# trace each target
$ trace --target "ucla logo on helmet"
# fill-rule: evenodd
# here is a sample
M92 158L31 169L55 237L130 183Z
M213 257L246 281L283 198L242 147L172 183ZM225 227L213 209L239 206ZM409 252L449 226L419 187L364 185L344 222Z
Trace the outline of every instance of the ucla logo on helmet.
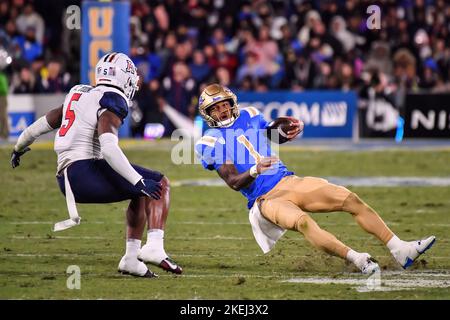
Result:
M206 99L202 96L200 96L199 101L199 105L201 105L205 100Z

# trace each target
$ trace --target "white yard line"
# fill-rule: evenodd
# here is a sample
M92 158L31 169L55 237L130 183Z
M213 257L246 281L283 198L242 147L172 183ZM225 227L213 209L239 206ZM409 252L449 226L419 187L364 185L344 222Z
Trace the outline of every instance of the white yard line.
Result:
M435 177L399 176L368 176L364 177L358 176L352 177L330 176L322 177L326 179L331 183L332 183L344 186L369 187L397 187L402 186L406 187L415 186L450 186L450 177ZM227 187L225 183L222 179L216 178L212 178L208 179L190 179L174 181L171 185L174 187L189 186Z
M10 221L9 224L16 225L54 225L55 223L55 221ZM115 223L119 223L117 222L112 222L114 221L109 222L101 221L87 221L86 224L96 224ZM124 222L120 222L124 224L126 223Z
M22 257L27 258L25 257L38 258L59 257L81 257L102 256L111 256L120 257L120 253L118 254L99 253L91 254L93 253L87 254L66 253L48 254L39 254L23 253L20 253L16 254L0 254L0 257Z
M280 282L287 283L295 283L316 284L321 285L326 284L357 285L363 287L356 287L356 289L364 289L368 282L369 277L366 277L358 273L350 274L339 274L337 278L323 277L295 277L299 274L280 272L272 272L268 274L249 274L243 273L225 274L221 273L213 274L184 274L178 277L182 278L215 279L257 278L272 279L279 279ZM436 273L432 274L424 273L405 272L394 279L386 273L381 273L381 287L379 291L404 290L423 287L430 288L446 288L450 287L450 275L446 273ZM85 276L104 276L107 274L86 272ZM160 273L160 277L173 277L173 275L164 273ZM14 276L30 277L30 274L20 274ZM122 279L122 276L117 275L110 280ZM53 274L56 276L63 276L66 274ZM42 273L41 276L49 275ZM443 279L432 279L439 277ZM405 275L407 278L403 278Z
M10 239L20 241L33 240L46 240L50 241L61 240L89 240L110 241L115 239L110 237L94 236L66 236L54 234L50 237L48 235L34 236L30 235L28 236L14 235L8 238ZM170 240L189 241L212 241L216 240L223 241L255 241L253 237L226 236L224 235L213 235L215 236L201 237L171 237ZM347 237L344 241L375 241L374 244L378 244L379 243L369 237ZM307 240L302 237L298 237L294 238L286 238L280 241L304 242ZM444 247L450 246L450 243L445 239L438 239L440 247L446 246ZM377 256L380 257L388 257L386 256ZM432 258L436 258L435 256L431 256ZM450 257L445 257L449 259Z
M373 278L361 279L344 278L312 277L293 278L286 280L282 280L281 282L293 283L326 285L333 284L358 286L353 288L360 292L386 291L409 290L420 288L450 288L450 278L448 278L448 274L443 274L441 275L447 279L423 279L423 275L419 276L415 275L413 278L409 279L395 278L397 279L386 279L384 275L381 274L376 285Z
M114 254L112 253L91 253L87 254L69 253L38 254L30 253L0 253L0 257L63 257L75 257L98 256L114 256L116 257L121 255L121 253ZM243 257L260 258L264 256L263 254L204 254L172 253L171 256L176 257L203 258L235 258L239 259ZM290 258L314 259L314 257L310 255L290 255ZM450 260L450 256L436 256L430 255L429 258L435 259ZM391 275L400 274L405 274L400 271L385 271ZM391 258L391 256L385 255L378 255L377 258ZM274 257L268 257L270 259ZM448 276L450 277L450 273Z
M14 235L10 237L10 239L17 240L34 240L38 239L43 240L56 240L60 239L65 240L113 240L113 237L91 236L67 236L57 235L55 232L50 238L48 235L34 236L26 236ZM178 240L187 241L192 240L196 241L211 240L221 240L244 241L254 241L254 237L225 236L227 235L212 235L214 236L202 237L191 236L185 237L170 237L170 240ZM344 241L356 241L360 240L369 241L375 241L374 243L378 244L374 238L368 237L346 237ZM302 237L289 238L287 237L280 241L286 241L303 242L307 240ZM450 245L446 239L438 239L440 245Z
M90 236L66 236L52 235L52 237L44 236L12 236L11 239L22 240L33 240L37 239L46 240L55 240L59 239L68 240L110 240L114 239L110 237ZM183 241L192 240L235 240L239 241L244 240L254 240L253 238L247 237L237 237L217 235L210 237L171 237L170 240L185 240Z
M175 221L170 224L179 225L246 225L250 226L250 222L228 221L221 222L219 221L215 221L211 222L207 221ZM55 222L51 221L10 221L9 224L14 225L54 225ZM87 221L83 224L116 224L125 225L125 221ZM423 226L450 227L450 224L446 223L424 223ZM325 226L343 226L345 223L325 222L321 222L318 224ZM386 221L388 225L392 226L403 225L400 223L394 222L390 222ZM349 220L351 225L358 226L353 220ZM402 224L406 226L410 224Z
M20 240L34 240L38 239L45 240L55 240L59 239L68 240L66 239L73 240L112 240L112 238L97 236L62 236L52 235L51 237L45 236L12 236L11 239Z
M108 253L92 253L88 254L66 253L44 254L18 253L16 254L6 254L0 253L0 257L30 257L34 258L51 257L80 257L99 256L103 256L120 257L121 253L116 254ZM229 258L233 257L237 258L244 257L259 257L262 255L253 255L249 254L233 255L219 254L221 255L201 254L184 254L171 254L171 256L176 257L202 258L208 257L211 258L219 258L224 257ZM300 257L309 258L311 257L305 256L297 256Z
M171 222L171 224L192 225L249 225L249 222L237 222L233 221L221 222L216 222L194 221L181 221L179 222ZM10 221L9 224L16 225L54 225L55 222L43 221ZM121 224L125 225L125 221L87 221L83 224Z

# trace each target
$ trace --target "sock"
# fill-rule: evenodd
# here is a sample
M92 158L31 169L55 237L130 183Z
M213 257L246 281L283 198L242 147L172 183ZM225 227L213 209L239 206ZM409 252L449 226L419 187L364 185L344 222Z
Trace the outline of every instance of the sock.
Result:
M149 229L147 234L148 236L147 241L148 243L149 239L163 239L164 237L164 230L158 229Z
M149 229L147 235L147 245L148 245L154 250L160 250L164 251L164 230L158 229Z
M132 238L126 240L126 251L125 255L129 257L133 257L137 258L138 254L138 250L140 249L141 245L141 240L135 239L130 239Z
M397 249L402 246L404 242L395 235L387 242L387 244L386 245L389 250L392 251L396 249Z
M357 261L360 255L361 254L357 252L351 249L350 249L347 254L347 255L346 259L351 262L355 264L356 264L355 262Z

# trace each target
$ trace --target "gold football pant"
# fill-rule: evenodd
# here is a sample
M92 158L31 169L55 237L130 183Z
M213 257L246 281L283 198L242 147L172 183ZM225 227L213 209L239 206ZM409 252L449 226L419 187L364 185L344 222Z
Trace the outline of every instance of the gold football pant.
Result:
M335 185L322 178L308 177L301 178L294 175L284 178L270 191L258 199L262 215L270 221L288 230L296 230L302 233L312 245L328 253L346 258L349 248L339 241L335 236L320 228L306 212L321 212L344 211L351 213L355 218L358 224L366 231L376 236L385 244L392 238L393 234L376 212L365 203L355 194L344 187Z

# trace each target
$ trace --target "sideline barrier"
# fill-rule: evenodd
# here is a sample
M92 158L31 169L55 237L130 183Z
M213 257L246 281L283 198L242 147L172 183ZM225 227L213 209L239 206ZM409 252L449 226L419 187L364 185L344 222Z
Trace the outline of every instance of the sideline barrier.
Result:
M356 96L353 92L327 91L309 91L299 93L277 91L264 93L238 92L240 108L252 106L257 108L269 122L277 117L290 115L303 120L305 124L304 138L357 138L359 132L362 137L378 137L382 136L394 138L398 114L388 117L379 113L372 117L377 121L373 122L378 127L364 128L368 124L363 121L367 115L367 110L358 110L360 119L360 131L356 123L357 119ZM450 138L450 94L407 94L404 112L404 136L411 138ZM30 95L8 95L8 112L10 131L10 138L17 138L23 130L38 118L50 110L62 104L66 94L40 94ZM119 132L119 137L130 137L129 116L127 116ZM196 117L195 126L204 131L207 127L200 117ZM369 129L373 130L368 134Z

